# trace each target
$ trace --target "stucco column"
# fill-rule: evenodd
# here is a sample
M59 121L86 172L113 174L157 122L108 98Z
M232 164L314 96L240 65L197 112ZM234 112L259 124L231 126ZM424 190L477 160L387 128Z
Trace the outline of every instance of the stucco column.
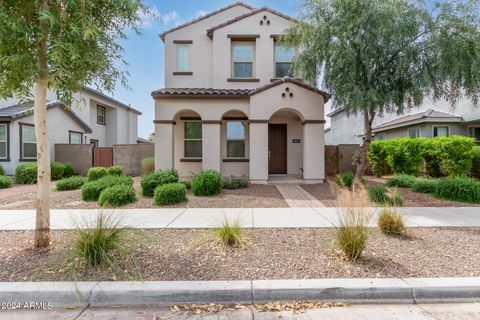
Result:
M268 122L253 122L253 119L250 123L250 131L249 135L250 153L249 169L250 181L253 183L266 184L268 179Z
M325 176L324 151L324 123L321 121L314 121L305 121L303 128L303 178L309 182L323 182Z
M214 121L204 120L202 123L202 170L212 169L220 172L220 160L221 162L220 150L221 144L220 146L221 121Z
M155 170L173 169L174 167L173 159L174 143L174 121L164 120L155 120L155 139L154 137L155 144Z

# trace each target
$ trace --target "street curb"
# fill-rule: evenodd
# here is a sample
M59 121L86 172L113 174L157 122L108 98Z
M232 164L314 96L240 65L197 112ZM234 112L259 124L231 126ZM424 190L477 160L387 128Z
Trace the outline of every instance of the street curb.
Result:
M0 282L0 301L20 303L37 302L52 303L54 307L76 306L145 305L152 304L160 306L167 306L176 304L237 303L245 304L300 300L311 300L374 304L468 302L480 301L480 277L470 277L466 278L394 278L283 280L225 281L187 281L77 282Z

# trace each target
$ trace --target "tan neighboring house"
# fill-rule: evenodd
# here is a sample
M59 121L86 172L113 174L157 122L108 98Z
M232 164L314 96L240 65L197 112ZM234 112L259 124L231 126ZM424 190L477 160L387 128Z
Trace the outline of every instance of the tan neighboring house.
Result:
M215 169L225 176L248 176L253 183L266 183L274 176L290 176L302 179L307 183L324 182L324 104L329 98L328 94L298 79L292 79L291 64L297 50L283 46L276 40L295 19L266 7L256 9L246 4L238 2L162 33L160 37L165 44L165 87L151 92L155 102L155 169L177 169L181 176L190 176L203 169Z

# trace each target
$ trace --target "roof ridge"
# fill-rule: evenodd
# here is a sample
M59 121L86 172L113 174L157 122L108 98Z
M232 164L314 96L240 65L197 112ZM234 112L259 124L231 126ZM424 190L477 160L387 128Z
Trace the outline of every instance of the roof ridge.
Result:
M201 21L229 9L238 6L242 6L250 10L255 10L256 8L244 2L240 1L238 1L227 6L216 10L199 17L196 18L190 21L177 26L173 28L167 30L159 34L159 38L160 37L162 41L164 41L166 34L170 33L188 26Z

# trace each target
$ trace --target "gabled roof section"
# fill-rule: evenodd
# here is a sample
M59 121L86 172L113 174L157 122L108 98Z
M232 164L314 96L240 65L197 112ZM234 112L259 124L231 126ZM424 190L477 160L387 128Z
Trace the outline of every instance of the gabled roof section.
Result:
M254 10L255 8L243 2L237 2L230 5L212 12L185 23L163 32L163 33L159 34L160 37L162 41L164 41L166 34L170 33L191 25L208 18L222 12L234 7L238 6L242 6L250 10Z
M0 119L8 119L14 121L28 116L33 115L34 109L34 101L29 101L24 103L15 105L0 109ZM92 129L74 112L64 104L59 101L53 101L51 102L47 102L46 108L49 110L58 107L62 109L76 122L85 130L85 133L92 133Z
M207 33L209 37L212 37L215 30L219 29L239 21L254 15L261 12L266 11L286 19L291 21L296 22L297 20L291 17L273 9L266 7L263 7L256 9L242 15L238 16L235 18L207 29Z
M131 111L139 115L142 115L142 113L134 108L121 102L120 101L113 98L104 94L99 91L92 88L87 87L83 87L83 91L87 91L86 92L109 101L116 105L129 111Z
M381 131L391 129L398 127L402 127L421 122L435 121L448 122L461 122L463 117L455 115L446 113L432 109L429 109L425 111L418 113L407 115L381 124L373 128L373 131Z
M250 94L252 96L256 94L274 87L284 83L291 83L309 90L321 95L324 97L324 103L326 103L330 98L330 94L324 91L320 90L315 87L309 85L299 80L288 77L284 77L284 78L277 80L263 86L257 88L253 90Z

